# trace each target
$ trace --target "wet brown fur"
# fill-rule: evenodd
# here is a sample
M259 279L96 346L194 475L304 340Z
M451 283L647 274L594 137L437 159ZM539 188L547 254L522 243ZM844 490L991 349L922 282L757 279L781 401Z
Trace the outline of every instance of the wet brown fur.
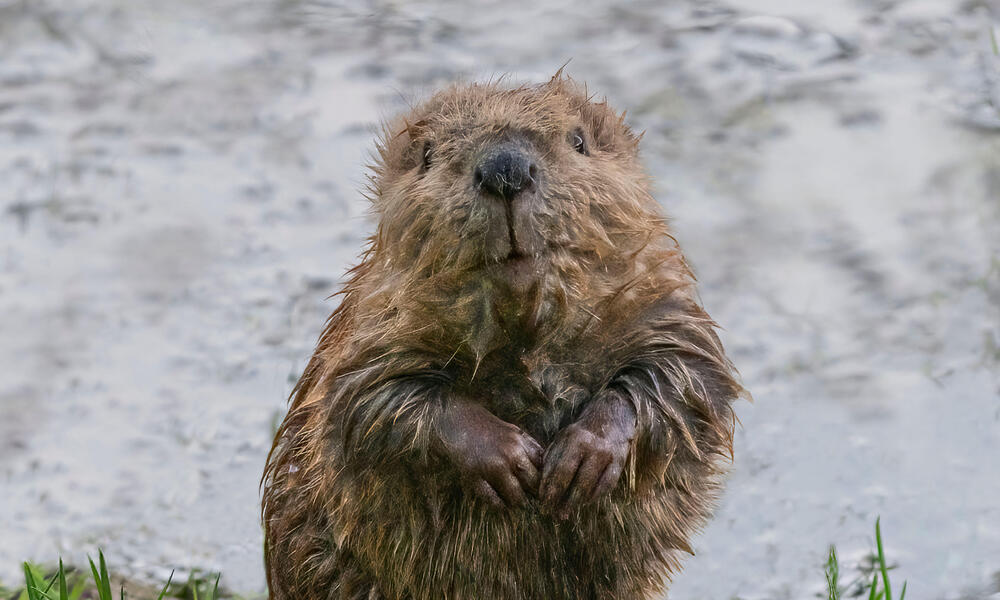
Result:
M709 318L696 301L693 278L654 198L637 157L638 139L607 104L595 102L573 81L558 75L545 84L512 88L494 83L450 87L385 129L371 178L370 197L379 222L359 265L353 268L311 360L293 392L290 409L276 437L262 483L268 583L272 599L542 599L651 598L664 589L692 535L709 517L731 449L734 421L730 402L743 393ZM453 395L472 398L547 446L597 393L615 389L633 402L639 419L626 470L613 493L559 521L535 507L496 511L463 490L451 466L430 450L435 416ZM532 230L539 263L527 284L514 283L503 271L504 237L495 232L498 216L478 197L469 177L475 156L487 145L512 134L528 140L542 167L539 200L517 226ZM576 153L566 138L578 129L585 134L591 155ZM431 167L423 167L424 148L434 148Z

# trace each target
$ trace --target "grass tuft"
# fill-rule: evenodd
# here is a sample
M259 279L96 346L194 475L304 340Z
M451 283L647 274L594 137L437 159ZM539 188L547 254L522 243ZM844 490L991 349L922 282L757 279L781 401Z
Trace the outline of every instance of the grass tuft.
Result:
M892 593L892 587L889 572L893 567L888 566L885 555L880 524L880 518L877 518L875 526L876 540L876 552L872 559L872 579L870 583L864 583L857 594L850 594L859 596L868 591L867 600L904 600L906 595L907 583L904 581L899 597L895 598ZM839 585L840 566L835 547L831 546L827 562L824 569L826 575L828 600L840 600L842 591Z
M829 549L829 554L827 563L825 567L828 595L829 600L840 600L839 585L839 561L836 552L835 546L831 545Z
M112 580L103 551L99 550L97 563L89 557L90 579L81 571L65 567L61 558L56 571L46 578L44 569L27 562L23 563L24 579L24 588L19 590L0 589L0 599L21 600L80 600L84 599L107 600L116 600L112 591ZM165 584L160 588L138 586L138 592L129 593L122 583L118 588L118 600L166 600L176 598L187 600L220 600L219 587L221 574L205 574L198 570L193 570L185 583L174 583L175 571L171 572Z

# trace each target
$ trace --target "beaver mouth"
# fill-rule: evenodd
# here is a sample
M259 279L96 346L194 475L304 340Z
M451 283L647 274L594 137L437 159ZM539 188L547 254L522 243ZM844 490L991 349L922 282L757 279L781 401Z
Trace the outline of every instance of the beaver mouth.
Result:
M527 265L540 261L548 246L535 229L530 216L522 213L527 208L513 203L506 203L501 210L494 213L492 227L484 233L482 263L482 267L495 266L509 267L515 265Z
M541 258L540 252L532 252L524 248L522 243L520 245L512 228L509 232L509 241L510 249L506 255L499 255L489 262L498 266L513 267L520 265L526 265L535 262Z
M512 250L498 265L502 278L517 289L526 289L530 284L541 276L542 263L540 256Z

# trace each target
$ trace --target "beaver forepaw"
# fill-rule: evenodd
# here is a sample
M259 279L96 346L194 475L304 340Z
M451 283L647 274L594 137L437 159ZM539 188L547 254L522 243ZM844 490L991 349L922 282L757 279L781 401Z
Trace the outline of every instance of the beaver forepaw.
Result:
M616 396L598 400L586 411L578 422L566 426L546 452L539 491L539 496L545 508L563 520L568 518L571 511L583 504L595 501L611 491L616 485L624 468L636 429L635 413L631 406Z
M537 495L543 451L539 444L519 428L495 416L477 403L457 401L449 404L437 421L435 429L439 443L438 447L459 472L464 486L491 505L498 508L523 506L527 501L528 494Z

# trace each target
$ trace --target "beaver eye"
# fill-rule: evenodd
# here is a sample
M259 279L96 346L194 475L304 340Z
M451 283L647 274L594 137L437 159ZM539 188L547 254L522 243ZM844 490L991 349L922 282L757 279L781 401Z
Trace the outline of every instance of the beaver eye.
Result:
M432 163L433 148L431 142L427 141L429 142L425 142L422 152L422 167L425 171L429 169Z
M581 154L585 155L589 155L589 151L587 147L586 142L582 130L577 129L570 135L570 140L574 149Z

